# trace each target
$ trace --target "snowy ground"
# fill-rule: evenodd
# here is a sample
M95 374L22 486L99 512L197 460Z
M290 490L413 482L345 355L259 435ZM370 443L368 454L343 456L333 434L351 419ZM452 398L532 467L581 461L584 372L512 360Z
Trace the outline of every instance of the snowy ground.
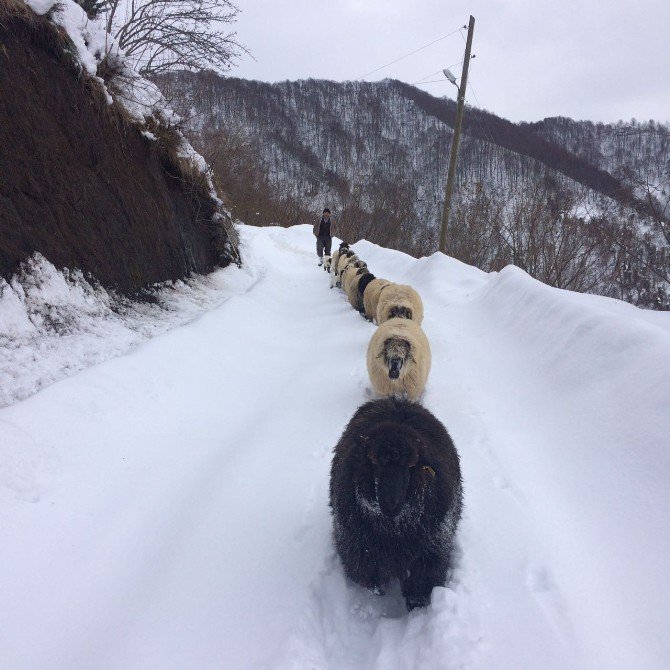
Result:
M246 271L230 270L228 299L193 322L155 337L122 355L79 372L0 412L0 668L157 668L406 669L658 669L668 667L670 591L666 577L670 547L670 322L667 314L648 313L612 300L549 289L511 267L491 276L439 255L419 260L360 241L356 248L376 274L415 285L424 298L434 363L423 402L447 425L461 454L466 490L458 560L451 586L435 589L431 607L405 614L398 593L379 599L346 582L331 546L327 488L331 449L355 408L367 398L366 347L374 328L356 314L315 263L311 227L244 229Z
M132 300L106 291L103 287L89 283L79 271L59 271L40 254L34 254L9 283L0 278L0 408L33 394L44 387L90 366L125 352L145 340L190 321L198 315L219 305L228 297L244 290L254 282L254 275L250 272L238 272L234 267L218 270L206 276L194 276L184 281L166 282L156 285L147 296L150 300Z

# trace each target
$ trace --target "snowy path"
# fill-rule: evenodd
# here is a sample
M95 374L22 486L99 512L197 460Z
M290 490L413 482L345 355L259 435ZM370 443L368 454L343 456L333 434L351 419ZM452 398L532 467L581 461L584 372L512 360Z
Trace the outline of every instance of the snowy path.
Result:
M664 580L670 543L666 517L669 487L670 325L665 315L648 315L623 304L548 290L513 271L490 276L441 256L419 261L363 242L356 247L376 274L414 284L424 297L434 362L424 403L447 425L462 456L467 506L459 537L461 551L451 587L434 590L432 607L406 615L396 593L379 600L345 581L331 546L327 490L331 450L355 408L366 399L365 347L374 327L361 319L315 265L309 226L286 230L245 228L246 262L257 279L248 289L188 325L155 338L126 355L81 372L0 413L3 457L0 469L0 668L327 668L335 670L366 668L661 668L670 651L663 629L670 618L670 590Z

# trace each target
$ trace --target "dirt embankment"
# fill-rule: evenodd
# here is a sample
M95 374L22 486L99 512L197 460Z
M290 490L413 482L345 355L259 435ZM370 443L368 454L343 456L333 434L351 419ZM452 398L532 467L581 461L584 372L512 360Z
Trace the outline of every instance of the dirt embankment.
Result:
M178 169L165 146L146 138L116 107L108 105L100 87L82 73L67 49L67 39L48 19L34 15L22 2L0 0L0 274L8 280L20 263L36 250L58 267L80 268L105 284L130 294L153 282L182 277L191 272L204 272L227 261L220 253L222 228L211 221L216 206L201 183L189 179Z

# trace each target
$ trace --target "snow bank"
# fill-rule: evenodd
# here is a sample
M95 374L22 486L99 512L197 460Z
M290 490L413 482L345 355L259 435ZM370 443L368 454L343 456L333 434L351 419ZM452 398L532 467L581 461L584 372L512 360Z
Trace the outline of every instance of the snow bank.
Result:
M670 525L666 517L670 490L670 313L644 311L618 300L560 290L545 286L514 266L487 276L440 254L415 261L362 241L354 247L374 271L414 284L428 304L425 330L449 350L454 363L487 427L486 451L495 457L498 484L512 492L528 512L545 549L528 569L528 582L549 600L557 625L572 632L586 668L662 667L662 658L669 651L663 630L670 614L667 590L658 588L664 581L670 547ZM438 396L450 386L446 377L442 380L439 365L430 378L426 401L448 411ZM451 331L448 339L441 339L445 330Z
M485 344L477 372L482 393L495 390L491 383L492 370L501 370L499 393L489 415L502 439L499 447L511 477L522 488L551 555L551 579L564 587L566 606L583 646L592 645L587 656L591 667L655 667L670 608L658 588L665 579L670 541L667 506L670 489L670 314L646 312L615 300L561 291L544 286L516 268L509 267L491 279L468 308ZM519 425L523 426L523 439L518 439Z
M242 271L233 266L202 276L195 276L181 281L160 283L147 291L146 299L134 301L106 290L98 284L89 283L79 271L59 271L37 252L22 267L9 284L0 277L0 407L31 395L47 385L71 375L80 370L125 352L151 337L192 320L200 314L217 306L229 297L246 289L254 280L254 271Z

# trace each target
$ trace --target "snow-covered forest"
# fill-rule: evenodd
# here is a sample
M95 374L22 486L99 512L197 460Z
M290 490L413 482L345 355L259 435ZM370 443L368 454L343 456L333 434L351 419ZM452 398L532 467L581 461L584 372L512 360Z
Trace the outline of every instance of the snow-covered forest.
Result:
M670 197L670 129L667 124L630 122L608 125L551 118L536 124L515 124L475 107L467 107L460 152L450 250L455 257L486 270L498 270L511 262L549 285L617 297L645 307L666 310L669 306L670 233L666 222ZM273 84L183 72L161 78L160 84L180 111L198 148L214 160L221 147L234 154L231 145L244 146L261 166L274 199L282 200L282 207L264 209L255 198L239 193L238 202L249 198L250 205L239 212L247 221L288 225L304 220L306 213L327 203L335 206L345 233L353 239L363 237L419 256L435 250L456 104L452 101L435 98L405 83L389 80L377 83L306 80ZM576 263L569 268L565 250ZM236 182L234 173L226 175L228 182Z

